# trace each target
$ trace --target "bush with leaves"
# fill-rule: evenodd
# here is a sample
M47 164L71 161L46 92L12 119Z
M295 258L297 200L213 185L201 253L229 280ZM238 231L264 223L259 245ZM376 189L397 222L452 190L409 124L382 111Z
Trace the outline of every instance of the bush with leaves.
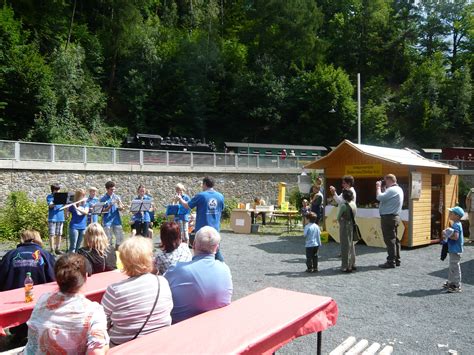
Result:
M222 213L222 218L230 218L230 217L232 210L237 208L238 204L238 199L234 198L228 198L230 199L226 199L224 205L224 209Z
M28 199L26 192L20 191L14 191L9 194L4 208L0 209L0 237L3 239L15 241L19 239L19 234L22 230L29 229L34 229L40 232L41 236L45 239L48 235L48 225L47 220L48 208L46 202L42 201L35 202Z

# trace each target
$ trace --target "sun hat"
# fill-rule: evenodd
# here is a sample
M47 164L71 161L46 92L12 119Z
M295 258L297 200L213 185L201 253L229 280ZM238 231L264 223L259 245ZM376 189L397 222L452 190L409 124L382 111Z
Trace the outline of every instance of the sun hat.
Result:
M457 206L455 207L447 209L451 212L452 212L462 218L464 215L464 211L461 207Z

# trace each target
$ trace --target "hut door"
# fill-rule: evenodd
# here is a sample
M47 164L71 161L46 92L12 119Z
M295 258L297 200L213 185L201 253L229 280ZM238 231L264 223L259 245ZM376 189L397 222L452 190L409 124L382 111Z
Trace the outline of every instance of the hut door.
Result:
M443 175L434 174L432 175L431 192L431 240L436 240L440 238L442 228L444 219L443 215L444 209L444 202L445 196L444 192Z

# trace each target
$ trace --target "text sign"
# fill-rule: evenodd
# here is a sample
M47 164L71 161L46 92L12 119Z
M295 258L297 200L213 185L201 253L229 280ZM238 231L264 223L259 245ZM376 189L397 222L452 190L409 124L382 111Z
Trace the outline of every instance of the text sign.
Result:
M362 164L358 165L346 165L345 168L345 175L351 175L354 177L381 177L382 175L382 165L380 164Z

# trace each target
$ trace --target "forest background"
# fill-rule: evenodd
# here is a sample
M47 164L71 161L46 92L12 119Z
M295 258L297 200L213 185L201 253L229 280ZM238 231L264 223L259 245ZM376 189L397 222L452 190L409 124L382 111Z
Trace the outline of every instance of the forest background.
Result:
M473 146L474 134L473 72L474 68L474 4L466 0L261 0L3 0L0 6L0 139L119 146L126 135L139 132L213 139L218 145L228 141L323 145L335 145L345 138L355 140L357 127L356 74L362 73L362 134L364 143L394 146L425 147Z

